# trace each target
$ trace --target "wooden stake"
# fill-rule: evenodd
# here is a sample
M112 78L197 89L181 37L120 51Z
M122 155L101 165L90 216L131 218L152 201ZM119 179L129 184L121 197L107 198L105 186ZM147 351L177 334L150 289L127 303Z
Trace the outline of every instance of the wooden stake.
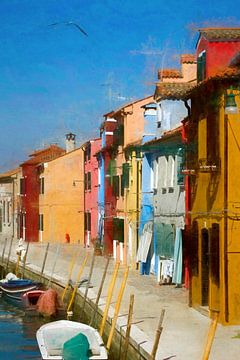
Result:
M117 262L115 265L114 271L112 277L108 290L107 299L103 316L99 332L102 337L107 318L110 305L113 292L117 276L120 264L120 262Z
M15 274L18 278L19 263L20 263L21 255L21 251L18 255L15 269Z
M51 270L51 275L48 282L47 288L49 288L51 285L54 271L56 266L57 260L59 256L61 244L59 243L57 247L57 248L54 261L53 263L52 272Z
M77 290L78 289L79 281L85 266L89 257L89 253L87 253L84 260L82 265L80 267L77 277L75 286L69 303L67 308L67 312L68 314L71 310L72 305L74 301Z
M217 326L219 316L219 312L218 314L217 312L213 320L212 321L210 326L208 335L207 340L205 347L204 352L202 359L203 360L208 360L209 358L210 353L211 349L215 334Z
M5 238L5 240L2 254L1 263L3 266L5 252L7 243L7 238Z
M118 295L117 301L115 306L114 315L111 326L111 328L107 344L106 348L109 350L111 346L113 336L120 308L123 295L126 284L127 279L129 271L129 267L126 267L126 270L125 270L123 279L121 285Z
M2 254L1 263L2 267L1 272L1 279L3 278L4 274L4 268L3 266L4 262L4 258L7 242L7 238L5 238L5 240Z
M44 257L42 267L40 276L40 280L39 280L41 283L42 279L42 278L45 266L48 253L49 247L49 243L48 241L46 248Z
M161 334L163 329L162 325L165 312L164 308L161 312L161 313L157 330L156 331L155 339L151 355L150 360L155 360L156 355L158 347Z
M133 311L134 299L134 294L131 294L130 297L129 309L128 316L127 326L126 331L124 347L121 358L121 360L126 360L127 358L127 354L129 342L131 328L132 320Z
M29 249L30 243L31 242L27 242L26 252L24 256L23 264L22 273L22 278L24 278L25 272L26 262Z
M83 303L80 314L80 321L83 318L84 310L86 302L88 291L90 284L91 279L93 271L94 264L95 260L95 253L93 249L92 258L92 259L89 272L88 280L86 286L83 302Z
M74 252L70 263L68 275L67 282L62 295L62 302L63 302L67 291L69 287L69 283L71 278L73 269L78 256L80 254L79 250L78 252Z
M100 285L97 296L95 303L94 308L93 314L91 320L89 324L90 326L94 326L96 313L97 313L98 305L102 291L106 276L108 267L109 266L110 258L108 257L106 262L103 274Z
M8 258L7 259L6 272L8 272L8 268L9 264L11 251L12 247L13 239L13 235L11 238L9 249Z

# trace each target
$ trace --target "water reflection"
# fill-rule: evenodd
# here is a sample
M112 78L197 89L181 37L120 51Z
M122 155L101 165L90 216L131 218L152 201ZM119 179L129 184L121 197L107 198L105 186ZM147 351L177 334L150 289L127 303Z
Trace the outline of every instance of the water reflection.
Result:
M40 360L41 358L38 347L35 335L37 330L42 324L46 322L43 318L36 316L32 316L26 315L24 311L14 306L7 302L2 298L0 298L0 360L4 360L31 359Z

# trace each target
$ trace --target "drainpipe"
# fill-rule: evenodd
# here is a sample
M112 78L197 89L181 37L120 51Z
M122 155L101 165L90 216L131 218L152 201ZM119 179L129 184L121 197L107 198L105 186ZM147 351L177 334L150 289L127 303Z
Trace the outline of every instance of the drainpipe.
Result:
M228 229L228 220L227 215L228 207L227 209L228 203L228 115L225 115L224 118L224 273L225 295L225 321L229 323L229 317L228 286L228 247L227 243Z

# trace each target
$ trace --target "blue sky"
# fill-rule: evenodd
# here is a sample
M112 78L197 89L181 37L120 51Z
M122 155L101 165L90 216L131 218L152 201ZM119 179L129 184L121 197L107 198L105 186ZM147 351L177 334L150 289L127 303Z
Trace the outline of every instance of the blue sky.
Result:
M0 0L0 122L1 126L0 139L0 171L11 169L26 159L30 152L50 143L64 144L64 135L70 131L76 133L78 145L86 140L99 135L99 128L103 114L122 105L123 103L152 94L154 90L154 83L157 79L157 69L161 67L177 67L180 53L194 53L197 36L196 28L207 26L240 26L240 10L234 2L220 1L134 0L125 1L107 0ZM60 21L75 21L89 34L87 38L77 28L61 24L57 26L48 25Z

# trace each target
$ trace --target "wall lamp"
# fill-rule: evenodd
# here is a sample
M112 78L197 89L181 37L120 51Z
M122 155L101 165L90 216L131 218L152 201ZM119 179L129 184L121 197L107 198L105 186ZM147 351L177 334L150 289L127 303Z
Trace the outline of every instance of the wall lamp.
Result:
M84 182L84 180L73 180L73 181L72 185L75 186L77 186L75 185L79 182Z
M225 95L225 111L224 109L225 114L238 114L239 112L236 102L235 97L236 96L233 92L233 88L231 86L230 88L230 92Z

